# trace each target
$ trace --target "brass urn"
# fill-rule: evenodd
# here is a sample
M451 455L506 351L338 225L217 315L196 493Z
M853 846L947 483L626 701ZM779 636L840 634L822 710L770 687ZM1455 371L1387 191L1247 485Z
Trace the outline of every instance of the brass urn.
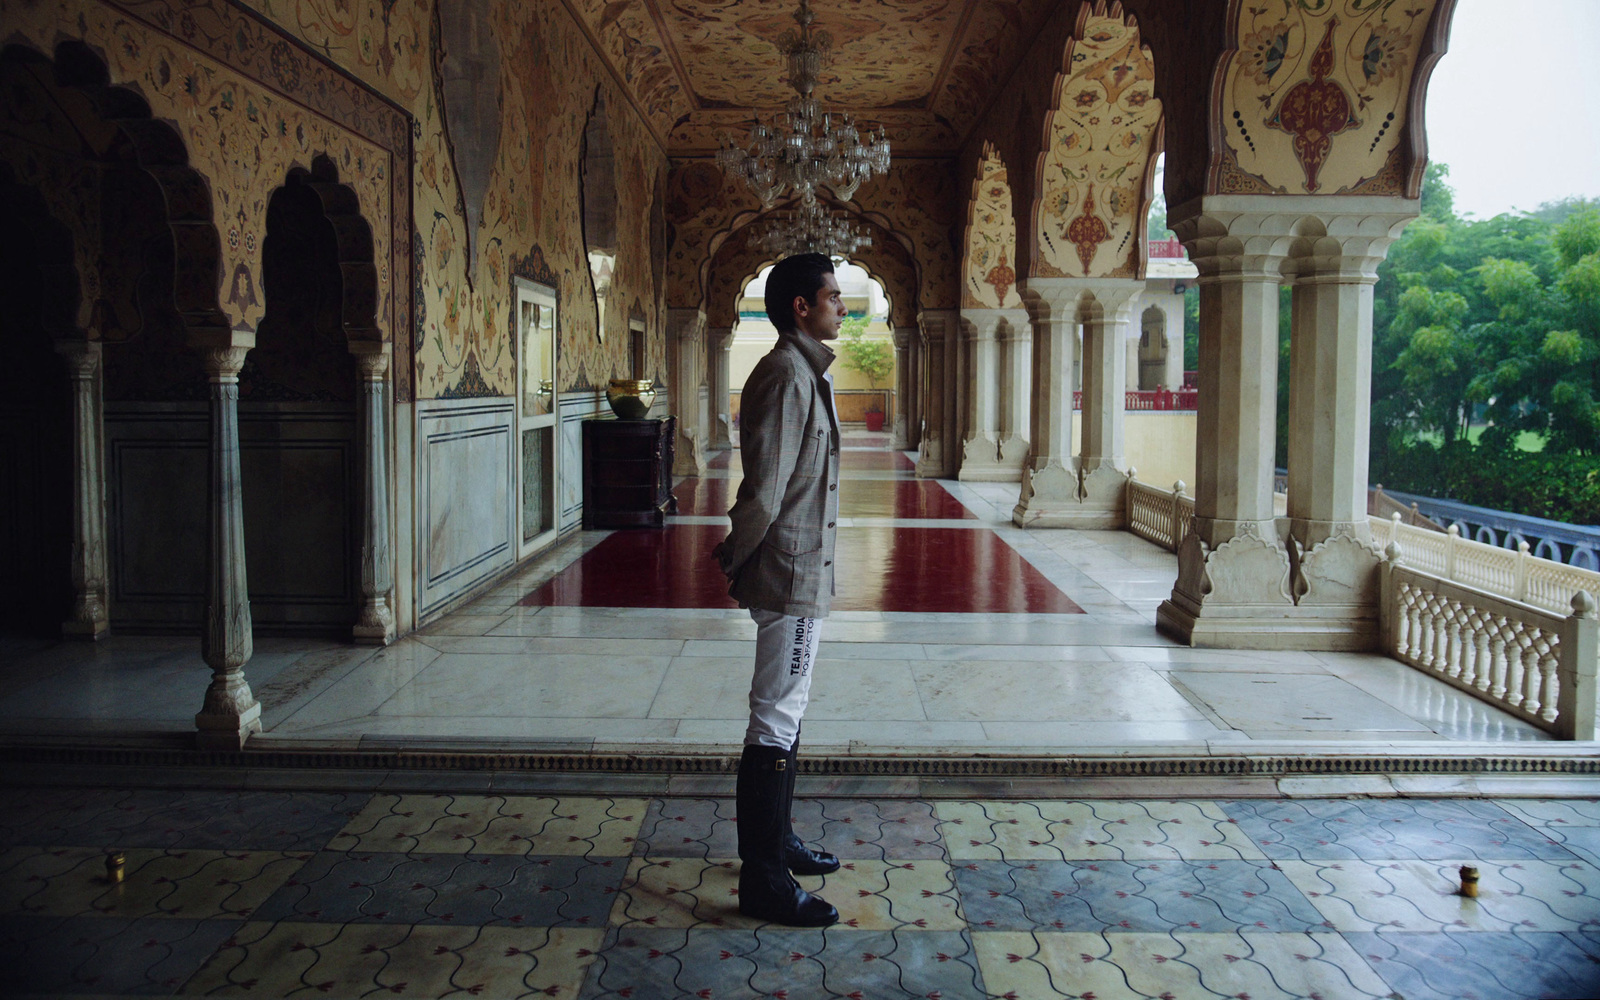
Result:
M610 379L606 393L607 401L619 419L630 420L644 419L647 415L656 395L652 381L648 379Z

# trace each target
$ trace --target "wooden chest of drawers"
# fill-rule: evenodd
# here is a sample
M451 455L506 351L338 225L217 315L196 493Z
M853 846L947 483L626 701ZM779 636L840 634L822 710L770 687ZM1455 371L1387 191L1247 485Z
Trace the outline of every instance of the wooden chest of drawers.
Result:
M671 491L674 444L675 418L632 420L590 420L583 422L583 528L663 527L665 514L677 512L677 502Z

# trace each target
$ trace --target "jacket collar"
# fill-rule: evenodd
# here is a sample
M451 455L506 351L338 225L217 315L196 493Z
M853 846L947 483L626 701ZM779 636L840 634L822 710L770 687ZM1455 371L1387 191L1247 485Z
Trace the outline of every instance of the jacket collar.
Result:
M780 333L780 342L792 345L813 368L819 378L824 375L836 356L835 352L824 343L802 332L797 330Z

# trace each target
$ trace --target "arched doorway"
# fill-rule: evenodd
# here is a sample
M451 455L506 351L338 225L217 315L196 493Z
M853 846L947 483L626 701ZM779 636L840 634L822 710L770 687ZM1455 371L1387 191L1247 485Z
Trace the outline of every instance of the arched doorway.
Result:
M1158 306L1150 306L1141 314L1138 354L1138 390L1150 391L1163 387L1173 389L1178 387L1165 385L1168 356L1168 347L1166 334L1167 318L1165 311Z

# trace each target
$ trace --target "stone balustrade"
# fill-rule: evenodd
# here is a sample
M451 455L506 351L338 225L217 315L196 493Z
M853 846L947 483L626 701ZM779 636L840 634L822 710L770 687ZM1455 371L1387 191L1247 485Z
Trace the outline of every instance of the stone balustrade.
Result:
M1531 555L1525 542L1515 551L1461 538L1455 526L1443 533L1407 525L1399 514L1370 520L1374 544L1385 548L1386 558L1380 565L1380 651L1565 739L1596 740L1597 667L1600 663L1600 623L1593 594L1600 591L1600 574ZM1181 480L1167 491L1139 481L1130 469L1125 496L1128 530L1173 552L1188 532L1195 505Z

